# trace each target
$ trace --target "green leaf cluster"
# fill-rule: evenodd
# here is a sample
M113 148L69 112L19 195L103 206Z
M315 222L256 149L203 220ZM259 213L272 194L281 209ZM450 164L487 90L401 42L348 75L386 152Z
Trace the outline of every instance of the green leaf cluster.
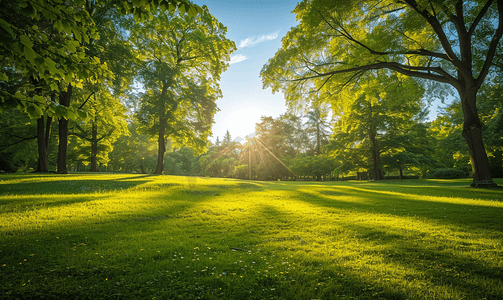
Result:
M81 88L84 81L88 81L96 83L112 77L106 62L101 62L98 56L89 54L89 45L100 38L98 27L92 14L96 10L106 6L113 5L125 14L132 14L135 18L140 20L152 15L155 10L168 6L170 11L179 10L182 14L186 13L193 16L202 11L200 7L183 0L159 1L112 1L90 1L78 0L72 1L48 0L21 0L9 2L2 2L3 7L0 13L0 59L4 67L0 71L0 80L7 82L15 82L22 78L31 78L43 85L49 90L58 93L70 84ZM36 119L41 116L45 108L54 104L50 100L42 101L40 97L45 97L41 92L30 92L30 86L21 86L13 93L4 90L0 91L0 112L5 108L17 107ZM72 119L79 115L75 111L50 108L52 114ZM80 116L85 117L81 112Z

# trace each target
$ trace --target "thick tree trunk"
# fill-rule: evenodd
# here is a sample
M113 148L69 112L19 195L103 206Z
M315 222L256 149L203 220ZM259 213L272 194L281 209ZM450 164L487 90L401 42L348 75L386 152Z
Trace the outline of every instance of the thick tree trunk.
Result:
M68 174L67 165L67 157L68 135L68 119L63 117L59 119L59 123L58 127L59 131L58 157L57 162L57 174ZM69 107L72 94L72 90L73 88L71 84L69 84L66 92L63 92L60 96L60 104L66 107Z
M38 163L36 172L44 173L48 173L48 157L45 133L45 120L44 116L41 116L37 121L37 131L38 153Z
M463 136L467 142L469 150L470 158L472 166L473 174L473 180L471 186L491 186L496 185L492 179L491 171L489 163L482 138L482 130L481 126L474 126L472 127L464 128L463 132Z
M164 170L164 159L163 161L165 150L166 152L165 145L165 137L164 139L165 133L165 120L163 115L161 118L160 116L160 123L158 141L158 153L157 164L156 169L154 173L159 175L163 174Z
M471 186L477 186L481 187L488 186L494 186L495 184L492 178L489 162L485 149L482 137L482 125L478 116L476 105L476 89L467 89L467 93L460 93L464 117L463 132L462 134L468 145L473 174L473 180Z
M163 88L161 94L161 103L160 108L159 125L158 148L158 155L156 169L154 174L161 175L164 173L164 155L166 150L165 145L166 121L167 123L166 116L166 98L168 86L168 82L163 82Z
M48 116L46 120L45 137L45 142L46 152L48 155L49 151L49 143L52 127L52 117L50 117Z
M97 161L98 144L97 133L96 119L92 122L91 137L91 155L90 159L91 161L91 165L90 172L97 172L99 171Z

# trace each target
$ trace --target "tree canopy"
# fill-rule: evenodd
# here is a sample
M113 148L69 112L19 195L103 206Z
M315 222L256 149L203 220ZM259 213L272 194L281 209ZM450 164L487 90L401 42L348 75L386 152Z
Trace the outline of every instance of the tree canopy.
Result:
M111 76L106 63L101 62L97 56L89 56L86 52L86 45L100 38L97 26L91 15L92 11L102 6L110 5L110 1L94 1L78 0L67 2L56 0L31 0L9 1L2 0L0 16L0 60L3 66L0 72L0 79L7 82L15 82L23 78L31 78L37 82L41 82L55 92L66 91L69 84L80 87L84 81L96 82L102 80L105 75ZM47 106L53 114L74 119L79 116L84 119L88 117L84 110L78 113L71 108L58 105L40 93L29 93L25 86L21 85L14 91L0 90L0 112L6 108L17 108L24 111L34 118L40 117ZM148 0L122 1L116 0L111 3L124 14L132 14L136 19L141 20L153 17L151 11L158 9L172 11L176 10L194 16L202 11L200 7L192 4L185 0L166 0L156 1Z
M224 37L227 29L210 14L208 8L204 6L201 13L196 16L183 15L179 13L158 13L155 18L136 24L131 30L131 39L139 61L138 66L139 78L147 91L144 95L144 103L138 113L140 121L149 132L156 132L158 139L158 162L156 170L156 174L162 174L164 167L163 157L166 150L165 145L166 138L171 138L176 142L181 142L199 151L205 148L210 131L216 109L215 100L222 96L218 83L221 73L227 68L230 55L235 49L235 43Z
M503 30L503 2L495 0L477 1L449 0L445 1L405 0L401 1L371 1L351 0L347 1L305 0L298 4L294 11L300 21L299 25L291 29L283 39L283 46L261 71L264 87L270 87L275 91L283 90L288 101L294 101L314 88L332 93L357 82L365 74L373 70L384 69L395 71L404 76L411 76L449 85L456 90L461 100L464 118L463 135L468 145L473 168L474 184L493 184L481 133L481 124L476 104L477 93L487 77L494 76L492 65L496 53L503 51L501 41Z

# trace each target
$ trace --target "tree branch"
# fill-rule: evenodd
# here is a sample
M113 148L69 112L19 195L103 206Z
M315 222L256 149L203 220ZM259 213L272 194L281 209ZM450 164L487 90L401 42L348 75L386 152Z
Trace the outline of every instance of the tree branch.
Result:
M20 140L16 142L6 145L2 150L6 149L17 144L37 138L37 136L27 137L28 138L21 137L7 133L8 132L3 132L3 134L5 134L9 136L19 138Z
M457 57L451 46L447 37L438 19L430 14L427 10L421 10L418 4L415 0L402 0L405 2L414 10L424 18L430 25L437 35L438 38L450 61L459 69L463 68L463 67L460 61Z
M498 11L498 23L499 21L498 27L494 34L489 46L485 62L477 79L476 78L477 87L480 87L488 73L494 59L495 53L496 55L496 50L501 39L503 34L503 1L499 0L501 1L497 1Z
M290 80L286 80L292 82L301 81L335 75L336 74L341 74L355 72L363 72L371 70L386 69L393 70L405 75L447 83L451 84L455 87L459 87L459 83L457 79L448 74L446 71L439 67L425 67L409 66L393 62L377 62L377 63L345 69L332 71L331 72L321 73L311 76L307 76L300 78ZM432 74L433 73L441 74L440 75ZM427 73L423 72L427 70Z
M413 50L401 51L387 52L389 51L377 51L369 47L361 42L357 40L343 27L339 26L340 29L336 28L319 12L318 12L322 18L327 24L332 29L337 32L343 37L350 41L355 43L367 50L374 55L384 55L382 56L389 55L414 55L429 56L443 59L452 62L452 59L448 55L440 53L434 52L424 49Z
M82 104L82 106L81 104L77 110L79 110L83 108L83 107L88 101L95 93L96 92L94 92L90 94L87 98Z
M477 26L485 14L488 10L491 5L492 5L493 1L494 0L488 0L482 9L479 13L470 27L468 31L468 33L471 37L472 36Z

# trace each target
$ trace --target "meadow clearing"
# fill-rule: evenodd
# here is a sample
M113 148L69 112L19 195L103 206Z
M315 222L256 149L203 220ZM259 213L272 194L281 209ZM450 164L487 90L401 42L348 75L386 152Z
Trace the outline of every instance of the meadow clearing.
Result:
M266 182L226 179L128 174L72 174L68 175L0 175L0 299L369 299L503 299L503 188L479 189L469 187L471 180L410 180L327 182ZM500 186L503 179L495 179Z

